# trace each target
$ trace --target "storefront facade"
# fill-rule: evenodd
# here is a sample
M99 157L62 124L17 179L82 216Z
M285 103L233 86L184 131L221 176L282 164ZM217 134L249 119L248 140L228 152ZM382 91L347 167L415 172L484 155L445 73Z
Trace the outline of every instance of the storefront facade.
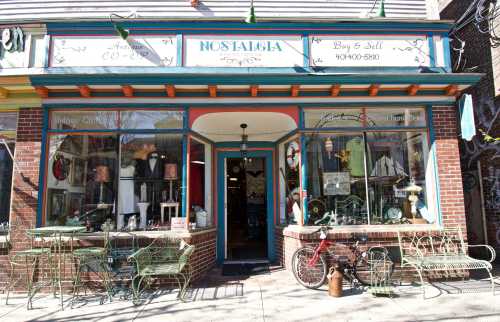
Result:
M131 35L125 40L117 36L111 23L47 23L46 45L42 48L44 68L29 76L30 84L41 98L41 107L30 111L33 115L30 134L36 136L32 147L16 152L20 170L14 172L14 186L30 170L40 183L31 193L37 206L18 205L9 217L24 217L40 226L81 224L98 237L104 225L111 225L114 231L133 230L145 238L176 235L198 245L193 261L199 278L215 264L230 261L266 260L287 266L294 249L318 236L309 236L314 226L327 223L332 226L331 239L346 239L354 232L367 232L372 243L393 243L397 230L418 231L460 225L465 229L456 129L456 96L464 89L481 79L479 74L451 74L446 22L365 21L347 22L264 22L253 26L237 22L123 22ZM39 155L40 165L35 170L28 160ZM406 189L417 186L416 193Z

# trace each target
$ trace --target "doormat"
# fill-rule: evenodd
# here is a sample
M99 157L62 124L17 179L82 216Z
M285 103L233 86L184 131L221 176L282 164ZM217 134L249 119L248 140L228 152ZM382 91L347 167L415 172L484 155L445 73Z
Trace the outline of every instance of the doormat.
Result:
M270 272L268 263L232 263L230 264L223 264L222 271L222 276L243 276L254 275L269 274Z

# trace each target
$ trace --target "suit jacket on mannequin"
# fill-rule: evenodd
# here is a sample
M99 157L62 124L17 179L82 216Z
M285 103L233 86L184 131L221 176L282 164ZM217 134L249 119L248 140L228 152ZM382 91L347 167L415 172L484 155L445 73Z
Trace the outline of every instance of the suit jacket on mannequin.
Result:
M163 164L162 160L157 152L151 152L146 160L137 160L138 165L137 168L136 177L148 179L163 179Z

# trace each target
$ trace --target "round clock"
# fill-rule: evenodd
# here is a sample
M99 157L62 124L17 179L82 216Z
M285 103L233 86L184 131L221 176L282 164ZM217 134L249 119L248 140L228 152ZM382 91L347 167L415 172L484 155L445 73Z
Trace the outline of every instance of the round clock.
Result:
M299 161L299 146L297 142L293 141L288 145L286 153L286 158L288 166L292 169L296 169L298 165Z
M387 210L386 215L389 219L394 220L400 219L402 216L402 211L400 208L394 207L392 207Z

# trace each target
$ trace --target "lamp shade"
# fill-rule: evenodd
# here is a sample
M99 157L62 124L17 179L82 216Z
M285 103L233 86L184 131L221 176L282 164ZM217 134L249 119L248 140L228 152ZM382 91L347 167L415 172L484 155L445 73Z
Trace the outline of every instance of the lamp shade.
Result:
M175 163L166 163L164 166L164 180L175 180L178 178L177 175L177 164Z
M104 165L100 165L96 167L96 176L95 181L98 182L104 183L105 182L109 182L110 180L110 174L109 167Z

